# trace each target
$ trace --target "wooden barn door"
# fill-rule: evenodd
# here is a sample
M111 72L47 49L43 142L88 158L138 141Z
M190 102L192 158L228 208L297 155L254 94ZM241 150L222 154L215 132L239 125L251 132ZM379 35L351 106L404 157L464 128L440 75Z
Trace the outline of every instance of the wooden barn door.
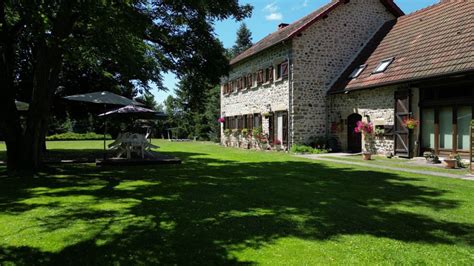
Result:
M411 107L410 94L411 94L410 90L404 90L395 92L395 127L394 131L395 143L395 150L394 152L396 156L407 157L411 157L410 150L411 152L411 136L409 130L403 126L403 120L410 117L411 113Z

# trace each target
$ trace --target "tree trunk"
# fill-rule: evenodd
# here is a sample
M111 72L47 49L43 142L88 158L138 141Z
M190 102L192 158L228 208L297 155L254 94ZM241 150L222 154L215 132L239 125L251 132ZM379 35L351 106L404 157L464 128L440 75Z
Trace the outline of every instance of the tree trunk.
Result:
M61 55L57 49L53 50L44 43L40 49L37 59L34 74L34 82L32 96L32 100L29 111L26 131L23 145L24 155L24 161L25 167L34 171L38 170L42 165L42 160L44 140L47 132L50 113L50 108L52 101L52 97L57 84L60 66L61 66Z
M0 7L0 82L3 92L2 97L0 97L0 129L4 137L7 149L7 166L9 172L14 172L19 169L21 150L21 134L22 134L19 115L15 103L14 73L15 59L15 45L17 36L21 28L21 22L11 27L8 26L5 16L5 9L4 2L1 0Z
M76 18L73 14L73 1L64 1L60 8L53 27L51 40L47 41L44 37L40 42L34 70L32 100L30 106L23 147L24 152L23 161L25 167L33 171L37 171L42 165L43 146L48 127L53 94L58 82L58 78L62 64L63 46L65 41L71 33Z

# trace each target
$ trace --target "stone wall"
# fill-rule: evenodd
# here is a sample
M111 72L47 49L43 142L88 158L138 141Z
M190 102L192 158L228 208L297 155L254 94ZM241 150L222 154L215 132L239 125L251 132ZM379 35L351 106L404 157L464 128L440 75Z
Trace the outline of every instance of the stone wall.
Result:
M317 22L302 32L301 36L294 38L293 45L292 100L290 114L290 142L295 143L304 143L312 136L325 136L327 132L327 122L326 118L327 108L326 94L333 82L342 72L374 34L385 22L395 18L378 0L353 0L336 8L324 19Z
M224 95L221 89L221 116L226 117L237 116L249 114L264 113L288 110L289 102L289 78L276 80L276 66L284 61L288 60L291 56L291 44L284 44L269 49L259 54L241 62L233 66L227 80L232 80L246 75L250 73L255 73L260 69L264 69L270 66L274 66L274 81L270 83L257 86L255 80L252 88L243 90L238 92L233 92L229 95ZM264 134L269 131L267 118L262 117L262 127ZM232 137L231 146L235 146L235 141ZM224 135L222 134L221 142L224 143Z
M395 101L394 96L396 91L404 88L400 86L389 86L351 92L347 94L337 94L328 96L328 120L330 125L336 123L341 127L337 127L337 132L333 132L331 135L337 138L343 150L346 151L348 146L348 131L347 118L352 114L356 113L361 115L364 121L373 123L374 127L379 126L394 126L395 121ZM376 136L375 147L378 154L394 153L394 136ZM419 120L419 90L416 88L411 88L411 108L414 118ZM418 127L414 132L412 146L416 150L415 140L418 139L419 131Z
M338 94L329 96L328 105L328 120L330 124L335 123L339 123L340 127L338 131L332 134L337 138L343 151L346 151L348 147L347 138L348 140L348 131L347 118L352 114L356 113L362 115L363 121L372 122L374 126L381 125L394 125L394 105L395 107L394 93L397 87L380 88L350 92L349 94ZM383 154L387 152L393 151L393 137L376 137L376 147L377 153Z

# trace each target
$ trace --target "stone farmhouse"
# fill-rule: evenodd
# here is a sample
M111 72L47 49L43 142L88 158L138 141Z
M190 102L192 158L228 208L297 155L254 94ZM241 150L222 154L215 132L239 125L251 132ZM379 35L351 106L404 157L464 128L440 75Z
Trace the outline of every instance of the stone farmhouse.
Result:
M229 131L246 128L250 131L259 128L267 135L270 144L287 148L295 144L303 144L318 136L331 140L338 150L360 153L364 144L360 133L354 133L357 121L372 122L376 130L375 148L378 153L389 153L405 157L418 156L429 149L439 154L459 153L467 155L470 149L470 124L474 110L474 55L473 51L474 1L444 1L405 16L392 0L334 0L318 10L291 24L280 24L277 30L258 42L252 47L230 61L231 71L228 77L223 78L221 97L221 114L225 121L222 126L222 144L249 148L255 146L251 140L236 135L229 135ZM412 130L403 127L403 119L413 118L419 121L419 126Z

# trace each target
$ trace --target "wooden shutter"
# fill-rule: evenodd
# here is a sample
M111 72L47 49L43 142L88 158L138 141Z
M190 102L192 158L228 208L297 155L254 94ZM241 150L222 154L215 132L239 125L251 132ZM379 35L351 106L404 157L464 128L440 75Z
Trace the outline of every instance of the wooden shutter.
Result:
M269 138L269 143L273 145L274 137L274 131L275 133L274 127L275 123L274 118L275 120L277 116L273 116L275 115L272 113L270 113L268 118L269 130L269 135L268 140Z
M251 114L247 115L247 125L249 130L252 130L253 128L253 116L254 115Z
M273 81L273 67L270 67L269 70L269 74L268 81L271 82Z
M283 133L283 145L288 146L288 113L287 111L283 113L283 127L282 125Z
M281 76L284 78L288 77L289 70L288 67L288 62L286 61L282 63L281 64Z
M257 84L262 84L263 82L264 71L263 70L259 70L257 74Z
M410 90L404 90L395 92L395 128L394 132L395 142L395 155L403 157L410 157L411 145L411 139L410 132L407 128L403 126L403 120L409 118L411 114Z

